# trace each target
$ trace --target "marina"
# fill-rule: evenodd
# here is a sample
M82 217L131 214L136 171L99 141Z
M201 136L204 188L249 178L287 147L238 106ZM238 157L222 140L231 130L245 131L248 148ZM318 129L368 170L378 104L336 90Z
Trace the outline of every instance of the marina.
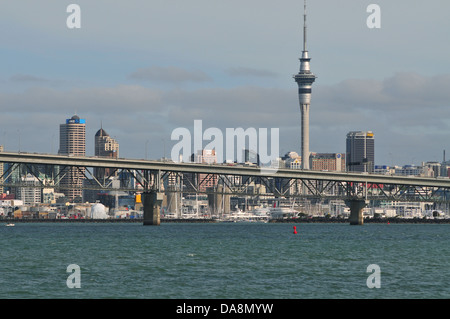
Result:
M294 204L288 201L281 206L276 204L278 202L267 202L262 205L249 207L245 205L235 205L233 210L219 210L215 212L211 211L207 199L187 200L183 198L176 210L169 210L170 206L162 207L160 217L162 222L293 222L304 222L310 220L327 222L331 220L339 222L348 220L350 212L343 202L333 201L321 204L311 205ZM143 222L143 211L132 207L109 208L99 203L93 203L73 204L61 206L53 205L36 205L32 206L22 205L16 200L14 206L3 201L3 206L0 206L0 221L11 222L13 226L14 222L27 221L72 222L79 221ZM366 207L363 211L364 220L377 222L403 220L420 220L426 222L441 222L450 221L448 213L439 209L430 209L422 203L406 203L377 207Z

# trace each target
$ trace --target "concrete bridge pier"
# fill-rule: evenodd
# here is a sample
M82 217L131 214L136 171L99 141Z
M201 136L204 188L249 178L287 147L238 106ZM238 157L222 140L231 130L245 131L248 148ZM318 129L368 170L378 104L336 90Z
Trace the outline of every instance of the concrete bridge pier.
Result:
M345 203L350 209L350 215L349 222L350 220L350 225L363 225L363 210L366 205L367 205L367 201L362 199L353 199L349 200L346 200Z
M144 211L143 216L143 225L160 225L160 214L161 204L163 200L163 193L158 192L154 191L144 192L141 197Z

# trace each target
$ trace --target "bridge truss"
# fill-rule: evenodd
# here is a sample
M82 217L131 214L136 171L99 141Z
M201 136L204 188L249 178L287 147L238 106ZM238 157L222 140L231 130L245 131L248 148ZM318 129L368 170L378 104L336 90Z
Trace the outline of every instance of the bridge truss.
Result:
M77 158L64 156L36 154L0 153L0 162L9 163L0 178L0 186L10 188L53 188L60 191L71 189L96 190L102 192L114 191L143 192L151 190L161 192L182 192L188 194L218 194L240 196L268 196L286 198L325 199L358 199L388 201L448 203L450 199L450 180L435 178L405 177L335 172L321 172L284 169L265 171L258 168L232 165L214 165L134 160L117 160L98 158ZM63 184L61 180L73 170L80 172L75 176L83 176L82 181L74 181L70 184ZM31 183L22 178L28 174L34 177L35 182Z

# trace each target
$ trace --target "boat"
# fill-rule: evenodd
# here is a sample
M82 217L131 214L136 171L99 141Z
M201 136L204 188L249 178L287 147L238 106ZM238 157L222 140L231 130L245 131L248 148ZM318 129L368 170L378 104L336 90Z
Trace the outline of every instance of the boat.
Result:
M267 222L268 220L268 215L264 213L259 212L255 215L255 211L245 212L240 209L236 207L236 210L230 213L230 214L221 220L224 222Z
M15 226L16 225L12 223L9 223L4 226L11 227Z
M272 219L279 219L294 218L299 216L299 212L291 208L285 207L273 207L275 208L270 208L270 215Z

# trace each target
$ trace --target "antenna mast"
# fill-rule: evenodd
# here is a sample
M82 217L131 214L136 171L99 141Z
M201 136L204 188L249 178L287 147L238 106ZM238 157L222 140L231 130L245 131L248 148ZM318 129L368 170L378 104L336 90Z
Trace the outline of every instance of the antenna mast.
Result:
M304 0L304 22L303 39L303 51L307 51L306 42L307 44L306 36L307 38L307 28L306 19L307 21L306 4L307 6L306 0Z

